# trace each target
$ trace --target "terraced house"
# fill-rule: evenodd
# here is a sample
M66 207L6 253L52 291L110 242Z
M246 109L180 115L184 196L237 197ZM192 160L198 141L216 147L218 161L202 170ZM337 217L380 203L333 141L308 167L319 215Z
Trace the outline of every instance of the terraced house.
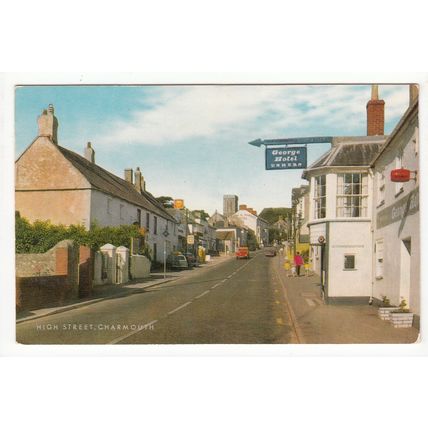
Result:
M16 180L15 188L16 210L31 221L40 220L49 220L55 224L80 224L89 229L94 222L101 226L112 226L124 224L136 224L145 230L146 241L152 250L154 260L162 260L165 245L167 253L176 249L178 241L176 221L146 189L144 178L138 167L134 173L132 169L125 169L123 180L95 163L95 152L89 142L82 156L59 145L57 135L58 121L54 114L54 109L51 104L38 118L39 133L35 139L19 157L15 165Z

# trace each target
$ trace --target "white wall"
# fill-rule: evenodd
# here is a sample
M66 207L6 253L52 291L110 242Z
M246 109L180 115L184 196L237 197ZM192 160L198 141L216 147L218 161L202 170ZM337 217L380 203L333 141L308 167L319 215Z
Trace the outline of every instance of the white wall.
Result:
M407 201L410 192L419 187L419 183L412 180L406 183L402 183L403 192L396 195L396 184L390 181L390 171L395 168L395 158L401 150L403 154L402 167L412 170L419 170L419 156L418 149L419 139L417 123L417 116L413 116L396 136L392 143L376 162L374 170L374 177L375 201L377 201L377 193L379 188L378 179L378 172L383 170L385 177L385 193L384 204L375 207L373 211L374 221L374 241L383 240L384 247L383 258L383 277L374 278L373 294L375 298L380 299L384 296L388 297L393 305L398 305L403 297L407 300L411 311L420 316L420 217L419 210L402 218L398 215L394 221L382 227L382 222L378 228L377 217L384 210L391 210L392 205L401 201ZM401 263L402 240L411 238L411 256L410 269L402 268ZM409 296L403 296L403 285L404 275L410 275L410 285ZM373 265L376 266L376 260L374 256Z
M137 209L141 209L141 225L146 228L146 215L147 211L123 200L109 196L94 189L91 193L91 222L96 220L100 226L115 226L123 224L131 224L137 221ZM163 261L164 241L166 242L167 255L175 249L178 245L177 227L174 228L174 223L150 212L150 223L148 232L146 236L146 242L153 252L154 248L154 244L157 244L157 252L156 257L157 261ZM157 234L154 233L154 217L157 216ZM163 235L167 224L169 235L166 239ZM108 203L110 208L108 212Z
M371 265L372 255L370 221L338 221L330 223L328 237L328 297L363 296L371 296ZM344 270L344 256L348 254L355 255L355 270Z

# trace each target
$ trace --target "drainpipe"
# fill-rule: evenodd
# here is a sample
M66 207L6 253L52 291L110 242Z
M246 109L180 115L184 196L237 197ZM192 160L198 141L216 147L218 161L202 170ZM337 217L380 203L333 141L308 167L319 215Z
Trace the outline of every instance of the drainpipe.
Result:
M373 169L369 167L368 173L371 179L372 186L371 186L373 190L372 192L371 209L371 221L370 226L371 238L371 291L369 299L369 305L372 305L373 301L374 287L374 256L373 258L374 250L374 233L373 220L375 211L374 190L374 176Z

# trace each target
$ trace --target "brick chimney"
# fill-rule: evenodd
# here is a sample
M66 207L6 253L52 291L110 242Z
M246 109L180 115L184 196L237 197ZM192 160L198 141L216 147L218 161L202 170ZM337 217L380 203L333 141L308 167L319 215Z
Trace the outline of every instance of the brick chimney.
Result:
M367 135L370 136L380 135L384 135L384 108L385 104L384 100L379 100L378 89L378 85L372 85L371 94L371 98L366 107L367 113Z
M133 170L132 168L128 168L124 170L124 179L128 182L132 184L133 184Z
M53 143L58 144L57 137L58 121L54 114L54 108L52 104L49 104L48 109L44 109L42 113L38 118L38 122L39 134L37 135L44 137L48 137Z
M85 152L84 154L86 159L92 163L95 163L95 152L91 145L91 142L87 142L87 147L85 148Z
M243 204L239 205L239 210L247 210L247 205Z

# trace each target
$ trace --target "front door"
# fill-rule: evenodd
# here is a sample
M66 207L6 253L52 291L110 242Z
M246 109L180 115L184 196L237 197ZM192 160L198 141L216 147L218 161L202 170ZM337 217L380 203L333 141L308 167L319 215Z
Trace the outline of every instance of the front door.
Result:
M399 303L404 299L409 307L410 291L411 265L411 239L409 238L401 241L400 256L400 290Z

